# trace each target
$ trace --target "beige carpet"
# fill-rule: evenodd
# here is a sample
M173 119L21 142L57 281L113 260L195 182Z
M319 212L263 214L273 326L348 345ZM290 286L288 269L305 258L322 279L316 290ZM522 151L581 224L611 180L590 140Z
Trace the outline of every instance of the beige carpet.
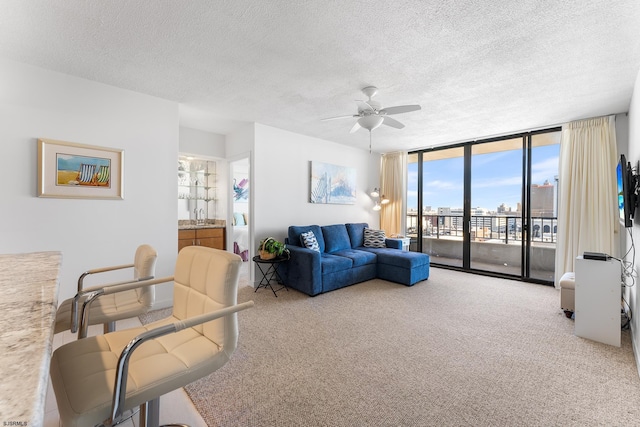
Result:
M632 352L629 331L623 331L621 349L573 336L573 322L559 310L559 293L551 287L479 276L433 268L431 278L410 288L378 279L311 298L294 290L278 292L278 299L269 290L240 287L239 302L253 299L257 306L240 314L240 343L230 363L210 376L187 386L186 391L209 426L549 426L621 426L640 425L640 381Z

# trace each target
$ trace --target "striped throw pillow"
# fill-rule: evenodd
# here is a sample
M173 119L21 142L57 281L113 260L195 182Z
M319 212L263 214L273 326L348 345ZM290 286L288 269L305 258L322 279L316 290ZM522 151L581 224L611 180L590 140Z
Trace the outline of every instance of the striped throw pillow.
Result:
M364 247L379 248L386 248L385 240L386 238L384 230L376 230L365 228L364 231Z
M300 234L300 239L302 246L315 251L320 252L319 245L313 231L307 231L309 232L304 232Z

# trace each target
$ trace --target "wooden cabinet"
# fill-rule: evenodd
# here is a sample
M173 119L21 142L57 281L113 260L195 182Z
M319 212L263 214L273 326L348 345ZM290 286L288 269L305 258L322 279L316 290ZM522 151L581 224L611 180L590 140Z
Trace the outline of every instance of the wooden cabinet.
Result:
M189 229L187 230L178 230L178 251L187 246L191 246L196 244L195 237L195 229Z
M201 229L196 229L196 244L198 245L205 246L218 249L225 249L225 239L224 228L205 228Z
M183 247L196 245L197 246L204 246L224 250L225 249L225 228L219 227L214 228L182 229L178 231L178 251L180 251Z

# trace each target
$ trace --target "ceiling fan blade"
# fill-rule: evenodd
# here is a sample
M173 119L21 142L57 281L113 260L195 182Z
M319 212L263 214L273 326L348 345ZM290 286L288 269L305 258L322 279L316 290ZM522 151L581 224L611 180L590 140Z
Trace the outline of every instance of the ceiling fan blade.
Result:
M397 129L401 129L405 127L404 124L403 124L396 120L392 118L388 117L385 116L383 120L383 124L393 127Z
M356 122L352 128L351 127L350 133L354 133L355 132L361 128L360 124L356 121Z
M380 114L384 114L389 115L404 113L414 111L420 110L422 106L418 105L403 105L401 106L397 106L385 108L381 110L380 109Z
M345 115L341 116L332 117L321 119L321 121L327 121L339 119L349 118L358 117L358 115Z
M368 103L364 101L360 100L356 100L355 102L357 103L359 113L360 112L373 112L374 110L374 108Z

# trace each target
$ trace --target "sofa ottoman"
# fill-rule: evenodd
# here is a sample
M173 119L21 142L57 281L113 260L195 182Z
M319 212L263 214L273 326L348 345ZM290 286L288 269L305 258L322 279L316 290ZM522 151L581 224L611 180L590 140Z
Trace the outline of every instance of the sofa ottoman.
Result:
M358 250L368 251L376 254L377 270L376 276L382 279L404 284L410 286L420 281L428 279L430 270L430 258L428 254L402 250L402 239L386 239L386 248L380 248L364 247L364 230L369 227L367 223L347 223L346 226L351 241L351 245Z
M396 282L411 286L420 281L428 279L430 267L430 259L429 255L423 253L402 251L399 254L397 250L382 250L377 252L377 277L382 279Z

